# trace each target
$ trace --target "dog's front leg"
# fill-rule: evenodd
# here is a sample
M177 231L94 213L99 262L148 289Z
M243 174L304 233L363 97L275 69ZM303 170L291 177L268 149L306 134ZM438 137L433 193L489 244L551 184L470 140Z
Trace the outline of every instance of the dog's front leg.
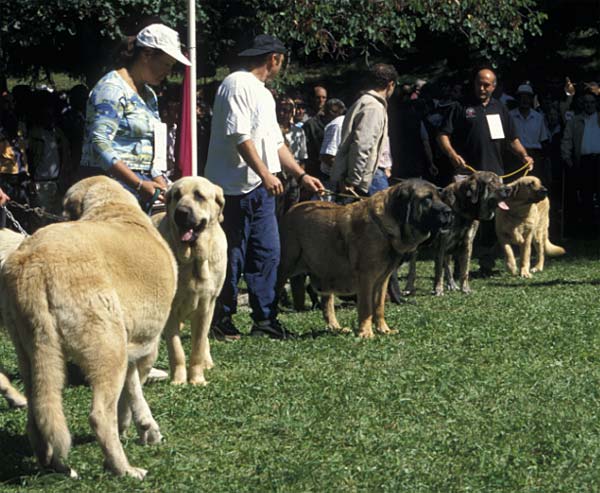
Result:
M385 302L387 293L387 289L389 281L389 275L384 280L374 291L374 299L373 305L375 310L374 313L374 321L377 332L384 334L392 334L398 332L390 328L384 318L385 312Z
M204 370L212 368L214 366L210 351L210 344L208 338L208 334L215 306L216 298L201 298L191 321L191 351L188 374L189 382L194 385L208 385L204 375Z
M521 247L520 251L521 255L521 263L520 276L524 278L531 278L530 268L531 256L531 250L533 237L533 233L531 231L525 238L525 240Z
M452 256L447 254L444 259L444 271L446 282L446 288L451 291L457 290L458 286L455 280L453 270L451 267L451 262Z
M415 282L416 284L416 267L418 251L416 249L411 255L409 263L409 270L407 276L405 288L404 292L402 294L406 296L414 294L416 291Z
M375 288L373 280L362 277L359 277L359 289L357 294L358 316L359 322L358 337L363 338L373 338L374 335L372 327L373 323L373 313L375 293Z
M434 285L433 294L436 296L442 296L444 293L444 288L443 284L444 280L444 272L445 254L445 250L443 244L436 250L434 273Z
M182 324L172 309L164 331L168 353L171 379L171 383L177 385L183 384L187 382L186 362L184 349L183 349L180 336L180 331Z
M508 243L502 243L501 245L504 252L507 270L509 271L511 275L516 276L517 274L517 269L516 260L511 245Z
M338 321L335 312L335 302L333 293L329 293L323 295L321 299L322 313L328 329L334 332L343 333L347 333L351 332L350 329L341 326Z

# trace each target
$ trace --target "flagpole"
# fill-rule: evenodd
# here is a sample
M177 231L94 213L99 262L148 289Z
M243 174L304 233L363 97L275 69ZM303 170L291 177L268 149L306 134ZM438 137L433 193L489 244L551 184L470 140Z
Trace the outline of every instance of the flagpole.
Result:
M191 63L190 72L189 97L190 105L191 163L191 176L198 176L197 157L197 137L196 88L197 84L196 55L196 7L195 0L188 0L188 42L189 58Z

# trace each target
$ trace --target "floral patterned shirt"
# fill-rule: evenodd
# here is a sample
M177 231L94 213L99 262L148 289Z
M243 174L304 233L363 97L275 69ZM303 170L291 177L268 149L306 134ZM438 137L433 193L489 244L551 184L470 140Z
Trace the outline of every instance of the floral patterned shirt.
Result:
M91 92L87 103L86 124L82 154L81 166L99 167L106 170L121 159L131 170L150 172L153 177L160 175L159 171L152 171L154 135L154 124L160 121L156 94L149 86L145 86L143 98L134 91L116 71L111 71L98 82Z

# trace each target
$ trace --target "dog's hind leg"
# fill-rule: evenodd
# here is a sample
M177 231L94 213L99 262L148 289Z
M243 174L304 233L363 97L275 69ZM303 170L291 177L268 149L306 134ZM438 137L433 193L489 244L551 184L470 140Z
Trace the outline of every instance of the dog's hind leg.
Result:
M533 240L537 256L537 261L536 265L532 268L531 272L542 272L544 268L545 258L545 245L548 240L548 233L546 229L542 234L535 235L534 240Z
M453 257L450 255L446 255L444 259L444 271L446 282L446 288L451 291L458 290L458 286L455 280L453 270L451 265L451 261Z
M208 334L216 300L215 298L201 298L191 320L191 351L188 374L189 382L194 385L208 385L204 375L204 370L214 367L209 347Z
M374 291L374 298L373 302L374 310L374 324L377 332L381 334L392 334L398 331L390 329L390 328L385 320L385 303L389 279L389 275L383 281Z
M77 477L76 472L64 463L71 447L71 438L67 425L62 403L62 392L65 382L66 369L64 356L58 342L53 338L44 339L44 341L36 340L36 334L34 330L32 349L29 365L31 369L31 374L23 377L29 381L30 390L28 394L29 405L28 426L28 433L38 460L42 466L67 475L73 478Z
M9 380L6 375L0 372L0 393L7 401L10 407L15 408L21 408L27 406L27 401L25 397L16 389L12 386Z
M436 251L434 266L434 285L433 294L436 296L442 296L444 293L444 270L446 259L445 251L443 245Z
M290 278L290 283L293 305L295 311L303 311L305 307L305 286L306 274L299 274Z
M176 314L172 311L166 324L164 332L168 352L171 380L172 385L183 384L187 382L186 359L180 336L180 330L182 325L177 318Z

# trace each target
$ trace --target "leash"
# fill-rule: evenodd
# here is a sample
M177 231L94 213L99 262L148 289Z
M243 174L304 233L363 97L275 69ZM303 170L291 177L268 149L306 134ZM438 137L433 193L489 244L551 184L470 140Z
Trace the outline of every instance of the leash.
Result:
M326 189L322 189L324 190L318 191L319 195L323 196L328 195L326 196L331 196L343 198L347 198L357 200L364 200L369 197L363 197L357 194L356 192L352 191L352 194L348 194L336 192Z
M529 164L524 164L522 167L510 173L500 176L501 179L503 179L511 177L519 173L524 170L525 170L525 172L523 176L527 176L530 170L529 169ZM463 167L472 172L475 173L477 170L465 163Z
M5 213L7 218L10 220L13 225L18 231L18 232L27 237L29 237L30 236L22 226L13 215L11 211L5 206L0 207Z

